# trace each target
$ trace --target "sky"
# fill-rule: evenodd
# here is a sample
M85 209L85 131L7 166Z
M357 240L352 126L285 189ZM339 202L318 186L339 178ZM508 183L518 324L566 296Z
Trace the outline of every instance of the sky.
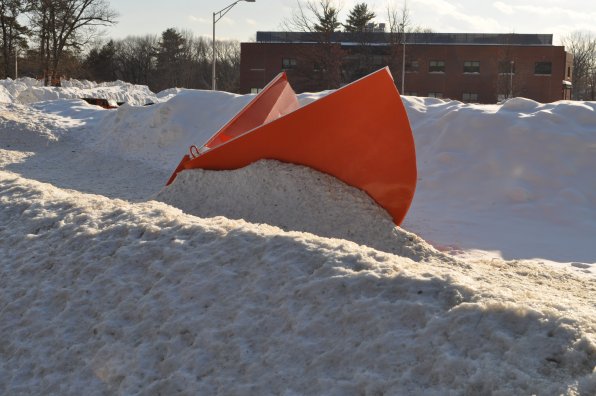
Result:
M499 1L473 0L407 0L413 26L431 29L435 32L490 33L531 33L554 34L555 44L563 37L576 30L588 30L596 33L596 2L592 0L503 0ZM110 0L111 5L119 14L119 24L106 29L106 35L115 38L123 38L129 35L159 34L170 27L192 31L196 34L212 37L212 13L223 9L235 0ZM291 15L297 0L257 0L253 3L240 2L216 24L217 39L235 39L241 41L254 41L256 31L282 30L281 23ZM403 7L404 0L338 0L342 10L341 19L342 23L350 9L358 2L366 2L377 14L376 22L385 22L388 4L398 8Z

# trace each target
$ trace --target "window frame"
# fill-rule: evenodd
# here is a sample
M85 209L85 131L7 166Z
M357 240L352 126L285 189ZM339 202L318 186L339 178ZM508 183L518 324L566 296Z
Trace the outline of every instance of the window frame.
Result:
M418 73L420 68L420 62L416 59L414 60L412 60L406 61L405 68L405 72L408 73Z
M462 95L462 102L467 103L478 103L479 95L478 93L472 92L463 92ZM466 100L466 96L467 94L468 98Z
M516 73L516 62L511 60L502 60L504 61L499 61L498 66L498 71L499 75L515 75Z
M466 74L480 74L480 61L464 61L463 64L463 73Z
M446 69L445 65L445 61L441 60L430 60L428 64L428 67L429 73L444 74ZM433 68L437 69L438 70L433 70Z
M296 58L284 57L282 57L282 61L281 70L283 71L296 69L297 63L297 62Z
M552 61L536 61L534 67L534 75L539 76L551 76L552 74ZM541 72L539 71L539 67L540 65L544 66L548 65L548 73Z

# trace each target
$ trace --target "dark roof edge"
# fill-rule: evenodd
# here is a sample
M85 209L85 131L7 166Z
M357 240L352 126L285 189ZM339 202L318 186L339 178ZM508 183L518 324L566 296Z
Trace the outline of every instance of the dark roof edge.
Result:
M540 45L549 46L553 44L553 34L527 34L505 33L405 33L406 44L462 44L485 45ZM396 42L397 37L401 42L401 37L387 32L366 32L362 33L334 32L328 37L323 37L322 33L312 32L288 32L258 31L256 41L263 43L314 43L325 41L336 43L352 42L383 43Z

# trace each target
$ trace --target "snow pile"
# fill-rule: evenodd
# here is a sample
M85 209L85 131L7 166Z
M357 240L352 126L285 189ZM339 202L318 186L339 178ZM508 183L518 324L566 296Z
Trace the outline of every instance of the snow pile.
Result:
M81 126L82 122L77 119L64 117L60 115L48 114L45 110L46 105L39 108L14 103L0 104L0 130L2 133L0 136L0 141L4 141L8 147L19 144L31 148L37 145L42 145L47 146L49 141L58 141L62 136L66 135L74 128ZM71 112L76 111L77 106L72 106L64 107L65 103L61 103L59 107L63 112L66 107ZM68 105L79 104L77 100L76 103L68 103Z
M62 87L31 86L19 92L16 96L17 101L25 104L44 101L63 99L79 99L87 97L94 98L112 99L117 102L124 102L132 105L141 106L150 103L156 102L157 98L154 93L150 91L148 87L143 85L137 85L121 82L116 82L112 84L103 84L87 83L76 80L72 82L62 81Z
M0 80L0 103L10 103L14 102L17 97L24 91L31 87L43 85L38 80L28 77L24 77L13 80L9 78L4 80Z
M596 185L594 174L596 167L596 102L562 102L542 104L523 98L515 98L502 105L469 105L454 101L405 97L405 102L415 137L419 171L419 181L413 205L405 222L404 227L447 249L496 251L506 258L543 258L558 261L596 262Z
M250 101L251 96L242 96L229 93L191 90L182 90L167 101L146 107L121 106L112 116L106 118L98 127L102 132L98 135L88 137L95 150L119 156L123 158L144 161L150 166L173 171L192 144L201 145L219 129L244 106Z
M415 235L392 225L384 212L364 194L315 170L263 160L243 169L223 172L184 171L168 189L162 186L190 144L200 145L247 103L251 96L177 89L160 92L157 105L104 110L75 99L58 99L30 105L0 102L0 394L416 394L535 394L596 395L596 271L593 237L596 233L594 168L595 102L562 102L546 105L518 98L499 106L473 105L435 99L404 97L416 138L420 179L414 202L403 226L458 257L441 254ZM302 105L327 93L300 95ZM549 265L545 259L570 260L572 265ZM75 90L95 83L73 82ZM12 95L13 84L2 85Z
M379 206L363 191L347 185L332 177L303 166L299 166L273 161L259 161L244 168L233 171L207 171L199 169L181 172L172 184L161 191L155 199L179 208L187 213L202 217L224 216L230 219L242 219L249 222L273 225L287 231L302 231L325 237L347 240L419 261L439 256L443 259L448 259L415 235L395 226L389 214Z
M589 304L594 285L565 271L530 264L478 263L474 266L440 262L422 264L343 241L324 239L304 233L286 233L277 228L224 219L199 219L157 202L135 204L63 190L0 171L0 251L4 260L0 270L0 301L6 302L0 311L0 391L7 394L279 394L444 394L446 389L455 394L592 394L596 392L594 306Z

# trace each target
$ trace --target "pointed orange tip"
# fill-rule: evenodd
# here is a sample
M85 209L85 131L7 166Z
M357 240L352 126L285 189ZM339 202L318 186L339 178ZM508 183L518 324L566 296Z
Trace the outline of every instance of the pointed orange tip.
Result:
M209 150L194 158L182 161L171 179L182 169L200 168L213 170L238 169L260 159L271 159L308 166L316 170L327 173L350 185L364 190L381 206L388 211L397 225L401 224L411 204L415 190L417 173L414 142L406 112L389 70L384 68L337 90L303 107L299 107L296 96L283 74L279 75L207 143Z

